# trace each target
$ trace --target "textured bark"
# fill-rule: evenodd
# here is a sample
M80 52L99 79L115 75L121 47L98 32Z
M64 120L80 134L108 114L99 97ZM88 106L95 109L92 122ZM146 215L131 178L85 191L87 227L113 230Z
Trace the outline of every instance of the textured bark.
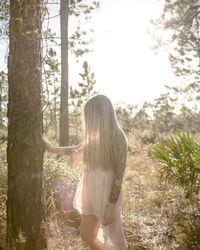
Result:
M68 14L69 4L68 0L61 0L61 8L60 6L61 18L60 20L61 24L61 96L60 117L60 146L64 146L68 145L69 137L69 129L68 108Z
M1 127L3 123L1 115L2 109L2 99L3 101L2 94L2 87L0 84L0 127Z
M42 0L10 0L10 21L9 34L10 38L9 59L8 71L9 91L8 118L8 144L7 151L8 173L8 190L7 213L7 233L8 249L40 250L46 248L46 243L42 227L43 215L43 198L42 194L43 190L42 181L43 159L43 145L41 140L42 126L41 97L40 99L41 77L41 30L42 26L41 17Z

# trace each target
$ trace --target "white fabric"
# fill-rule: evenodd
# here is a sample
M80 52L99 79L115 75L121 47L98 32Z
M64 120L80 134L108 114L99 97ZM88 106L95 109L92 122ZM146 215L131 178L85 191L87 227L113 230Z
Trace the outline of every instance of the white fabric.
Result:
M121 212L122 198L123 192L122 190L116 204L115 217L114 222L107 226L102 225L103 223L105 211L107 205L109 201L110 196L110 192L114 173L110 170L108 171L96 170L93 171L85 171L81 179L76 192L73 204L75 209L81 214L88 215L95 215L99 219L100 225L97 237L99 240L103 242L105 247L110 250L123 250L127 248L127 246L124 235L121 222Z

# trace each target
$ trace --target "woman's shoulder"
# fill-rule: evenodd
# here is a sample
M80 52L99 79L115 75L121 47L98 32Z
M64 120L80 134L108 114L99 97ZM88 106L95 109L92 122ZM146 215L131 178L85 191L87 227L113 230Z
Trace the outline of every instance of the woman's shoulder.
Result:
M126 152L128 147L128 144L126 136L121 128L120 130L119 128L117 139L116 145L118 150L116 151L120 152L118 151L122 152Z

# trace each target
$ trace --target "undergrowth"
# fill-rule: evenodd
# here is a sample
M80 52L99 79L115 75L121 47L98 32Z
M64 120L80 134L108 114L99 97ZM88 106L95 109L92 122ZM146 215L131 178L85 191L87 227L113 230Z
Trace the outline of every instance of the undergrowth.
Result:
M127 165L124 182L124 195L122 215L123 226L125 235L131 250L142 250L146 249L151 250L163 249L167 250L174 249L200 249L200 232L199 228L200 222L200 205L198 202L193 206L185 199L184 190L180 187L174 184L170 185L162 181L160 177L159 168L148 156L147 148L133 139L129 139L129 146L130 151L128 156ZM48 241L48 249L55 250L75 249L80 250L89 249L82 241L80 237L80 219L75 224L63 217L59 210L62 208L56 203L55 198L57 190L62 190L63 186L67 187L67 191L74 190L81 177L82 173L81 158L59 157L51 155L45 154L44 173L44 185L45 203L46 219L45 228ZM6 231L6 195L7 171L5 161L0 163L0 246L4 249L6 245L5 243Z

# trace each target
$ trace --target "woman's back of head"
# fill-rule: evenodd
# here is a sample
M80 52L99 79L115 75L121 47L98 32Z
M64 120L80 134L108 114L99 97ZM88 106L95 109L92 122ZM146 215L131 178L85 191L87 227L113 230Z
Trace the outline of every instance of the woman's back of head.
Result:
M93 169L97 168L110 169L114 167L115 155L115 148L121 146L122 147L126 145L126 138L117 121L116 115L112 104L110 100L106 96L102 95L95 95L87 101L84 107L83 113L84 123L85 141L84 158L84 162L87 169Z

